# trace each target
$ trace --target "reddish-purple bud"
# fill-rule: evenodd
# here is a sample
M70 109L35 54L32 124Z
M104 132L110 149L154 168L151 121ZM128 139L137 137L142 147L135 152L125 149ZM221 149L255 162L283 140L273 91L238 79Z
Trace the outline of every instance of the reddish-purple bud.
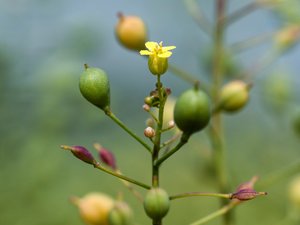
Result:
M61 145L61 148L65 150L70 150L74 156L83 161L89 164L90 164L94 165L96 161L95 160L91 153L85 148L81 146L71 146Z
M241 201L245 201L253 199L258 196L263 195L267 195L267 193L265 192L256 192L255 190L251 189L242 189L237 192L232 194L231 199L237 199Z
M267 195L267 192L256 192L253 188L254 185L258 178L259 177L254 176L250 181L240 184L237 189L236 192L231 195L231 199L237 199L241 201L245 201L250 200L258 196L263 195Z
M94 144L94 148L98 151L100 160L105 164L110 167L114 170L116 170L117 169L116 162L114 155L112 152L102 147L100 144L96 143Z

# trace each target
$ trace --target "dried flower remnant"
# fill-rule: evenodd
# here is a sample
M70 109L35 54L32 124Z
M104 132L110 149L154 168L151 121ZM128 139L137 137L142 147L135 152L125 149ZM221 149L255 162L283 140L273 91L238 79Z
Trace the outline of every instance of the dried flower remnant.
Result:
M241 184L237 189L235 193L232 193L230 198L232 199L236 199L241 201L245 201L253 199L257 197L258 196L267 195L267 192L258 192L253 189L254 184L257 180L257 177L255 176L248 182Z

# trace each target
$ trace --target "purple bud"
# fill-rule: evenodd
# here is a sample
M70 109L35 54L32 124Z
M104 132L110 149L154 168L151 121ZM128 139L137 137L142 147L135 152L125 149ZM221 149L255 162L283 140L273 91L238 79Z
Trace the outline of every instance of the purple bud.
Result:
M96 162L94 158L90 152L85 148L81 146L71 146L61 145L61 148L66 150L70 150L74 156L83 161L89 164L93 164L92 165Z
M115 158L113 154L113 153L106 149L102 147L99 151L99 155L102 162L106 164L108 166L115 170L116 170L117 166L116 168L116 163Z
M245 201L253 199L257 197L258 196L263 195L267 195L267 193L265 192L257 192L254 190L250 188L251 189L242 189L237 192L232 194L231 199L237 199L241 201Z
M258 178L257 176L254 176L250 181L240 184L237 189L236 192L231 195L231 199L237 199L241 201L245 201L250 200L258 196L263 195L267 195L267 192L256 192L253 188L254 185Z

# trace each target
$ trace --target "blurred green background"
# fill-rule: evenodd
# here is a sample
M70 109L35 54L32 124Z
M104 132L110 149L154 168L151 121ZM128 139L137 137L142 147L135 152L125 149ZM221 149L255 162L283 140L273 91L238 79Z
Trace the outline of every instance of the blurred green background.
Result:
M147 116L142 109L143 99L153 89L155 80L149 73L144 59L120 46L115 39L114 32L118 12L141 16L147 23L151 40L162 41L167 45L177 45L170 62L192 73L199 74L199 79L210 80L205 65L212 41L202 32L190 16L182 1L167 0L139 1L130 0L116 1L103 1L56 0L48 1L26 0L0 1L0 4L0 155L0 224L21 225L42 225L82 224L76 209L69 201L70 196L81 196L92 191L105 192L115 197L120 191L134 210L138 224L150 224L140 204L118 180L78 161L68 153L58 148L61 144L85 146L92 150L93 142L98 142L115 153L119 166L126 175L150 183L150 160L147 152L107 118L95 107L86 102L79 93L78 82L84 63L103 68L109 75L111 81L112 109L131 128L142 135ZM227 157L232 187L250 179L254 175L258 175L263 179L273 171L296 161L299 156L299 138L292 130L292 120L299 107L299 47L295 47L264 71L255 80L250 103L238 115L225 115ZM217 191L215 178L211 170L211 152L207 137L204 132L193 136L191 142L162 166L162 184L170 194L191 191ZM250 225L278 225L288 212L287 187L291 178L287 178L264 190L269 192L268 196L244 204L236 210L237 224ZM274 31L285 24L283 18L298 21L297 10L281 14L268 9L258 10L234 24L228 30L226 42L230 44L261 33ZM218 199L202 198L190 198L175 201L164 224L188 224L218 208ZM248 66L272 46L271 41L235 56L231 59L240 66ZM266 94L265 88L270 86L270 76L275 70L283 80L278 83L286 85L282 95L285 102L278 102L278 95ZM173 95L177 96L190 85L169 73L163 76L163 83L172 89ZM210 20L214 17L212 1L199 1ZM229 6L229 12L237 9L250 1L231 0ZM207 224L221 224L218 219Z

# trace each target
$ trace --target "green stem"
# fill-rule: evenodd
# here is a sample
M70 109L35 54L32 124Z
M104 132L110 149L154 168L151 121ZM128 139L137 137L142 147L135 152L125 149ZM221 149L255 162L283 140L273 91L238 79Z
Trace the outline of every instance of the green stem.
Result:
M226 17L223 17L224 22L225 26L227 26L237 21L243 17L244 17L249 14L260 8L260 6L258 2L254 1L249 3L244 6Z
M166 98L162 84L160 79L161 75L157 75L157 79L156 88L158 92L159 102L159 108L157 125L156 130L156 135L153 142L154 144L152 152L152 186L155 187L159 187L159 165L155 165L155 161L156 161L159 155L160 148L161 142L161 138L163 123L164 104L165 105ZM163 220L159 219L153 219L152 223L154 224L152 225L161 225Z
M241 77L245 80L254 80L255 76L258 76L266 67L270 65L280 56L281 52L276 50L272 50L274 51L268 51L247 69L243 72L241 73Z
M212 27L210 22L209 21L202 12L202 11L198 5L195 0L186 0L184 1L187 9L189 13L202 30L209 35L211 35L212 31L211 27Z
M233 208L240 203L240 201L232 200L230 203L224 206L218 210L210 214L205 217L201 218L201 219L190 224L191 225L200 225L205 224L205 223L210 221L220 216L224 215L230 211Z
M229 199L231 198L232 194L213 193L205 192L191 192L187 193L183 193L171 196L170 195L170 200L178 199L181 198L190 197L199 196L216 197L222 198Z
M156 161L155 165L158 166L159 166L167 159L180 149L183 145L187 143L190 136L190 134L187 134L183 133L181 137L180 142L172 149L164 155L159 159Z
M97 162L93 164L94 167L104 172L112 175L121 179L129 182L144 188L146 189L150 189L151 187L141 182L135 180L131 178L125 176L115 171L110 170L100 165L101 164Z
M224 146L222 138L218 135L221 135L212 127L211 126L209 130L210 132L210 137L214 151L214 164L216 172L219 185L219 188L220 192L227 192L229 188L228 187L227 177L225 161L225 157Z
M265 178L258 181L256 186L257 186L258 189L269 187L279 182L300 172L300 161L298 161L280 169L280 170L274 172Z
M151 147L146 144L143 140L134 133L121 121L109 110L106 110L105 112L108 117L109 117L124 130L131 136L141 144L151 153L152 153Z
M204 83L201 80L201 82L197 79L195 75L193 75L178 67L174 65L170 64L169 65L169 70L175 75L176 75L187 82L193 85L199 84L199 85L204 91L208 91L208 85Z
M232 44L229 48L232 52L237 54L245 50L250 49L259 45L267 41L271 40L271 39L274 35L276 32L272 31L274 32L268 32L252 37L246 39L242 41L237 42Z
M132 184L125 180L121 179L120 180L124 185L124 186L128 188L131 193L142 203L143 203L143 197L140 193L140 192L137 191ZM116 173L122 175L121 171L117 169L118 170L115 170Z
M222 85L223 80L223 76L224 70L222 61L224 52L225 20L227 0L216 0L216 6L215 4L216 14L216 21L214 33L214 61L213 78L212 95L213 103L216 105L219 101L220 90ZM223 131L222 118L220 113L215 113L212 117L211 121L210 138L214 151L214 164L216 172L219 188L220 193L227 193L229 189L228 187L227 168L225 163L226 161L226 157L223 140ZM225 214L223 218L224 224L228 225L232 224L232 218L231 214ZM227 204L227 201L225 199L221 199L221 205Z

